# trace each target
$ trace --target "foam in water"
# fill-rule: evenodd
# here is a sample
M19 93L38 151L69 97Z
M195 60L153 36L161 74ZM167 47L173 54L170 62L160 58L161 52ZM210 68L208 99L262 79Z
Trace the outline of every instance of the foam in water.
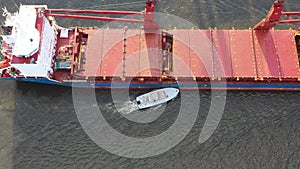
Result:
M134 101L125 101L127 102L115 103L115 106L118 112L122 114L129 114L135 111L139 110L139 109L136 102Z

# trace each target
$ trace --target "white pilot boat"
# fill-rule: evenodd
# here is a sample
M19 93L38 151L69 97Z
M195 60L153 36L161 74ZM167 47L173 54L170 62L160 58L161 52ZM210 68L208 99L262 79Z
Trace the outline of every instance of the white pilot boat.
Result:
M175 98L176 98L179 93L179 89L175 88L165 88L161 89L155 90L137 97L136 98L136 102L139 109L143 109L159 105L167 102Z

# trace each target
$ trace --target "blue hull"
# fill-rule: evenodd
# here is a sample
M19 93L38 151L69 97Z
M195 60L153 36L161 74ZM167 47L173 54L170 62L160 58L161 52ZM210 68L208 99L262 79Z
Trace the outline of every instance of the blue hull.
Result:
M37 78L39 79L31 78L22 79L10 78L2 78L2 80L12 80L24 82L36 83L54 85L67 87L71 87L94 88L161 88L170 87L191 90L208 90L212 89L223 90L300 90L300 83L282 83L284 82L278 83L273 82L267 83L241 83L243 82L227 83L226 82L215 84L206 84L208 83L202 84L201 83L195 84L191 84L187 83L183 84L169 84L153 83L149 84L145 83L93 83L69 83L71 82L66 83L62 83L55 81L50 80L46 78Z

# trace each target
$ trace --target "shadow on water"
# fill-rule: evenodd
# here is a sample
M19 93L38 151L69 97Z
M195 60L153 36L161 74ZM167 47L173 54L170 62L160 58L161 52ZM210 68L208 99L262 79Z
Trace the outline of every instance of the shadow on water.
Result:
M12 158L13 142L13 117L14 111L15 83L13 82L9 82L1 81L0 79L0 160L0 168L12 168L13 162Z

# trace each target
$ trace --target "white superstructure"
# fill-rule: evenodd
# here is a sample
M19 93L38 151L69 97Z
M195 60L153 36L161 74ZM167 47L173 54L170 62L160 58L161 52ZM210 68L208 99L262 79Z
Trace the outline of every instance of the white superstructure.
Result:
M6 53L10 57L11 61L11 66L19 70L21 76L28 77L50 77L50 74L53 72L52 67L52 59L55 54L55 48L57 41L57 35L55 30L55 26L51 25L48 19L40 12L42 8L47 8L47 6L35 5L21 5L18 13L8 13L5 9L3 14L6 19L5 25L1 27L7 30L1 37L6 45L6 47L2 53ZM20 61L14 64L14 58ZM26 63L21 61L27 59ZM30 60L30 63L27 62Z

